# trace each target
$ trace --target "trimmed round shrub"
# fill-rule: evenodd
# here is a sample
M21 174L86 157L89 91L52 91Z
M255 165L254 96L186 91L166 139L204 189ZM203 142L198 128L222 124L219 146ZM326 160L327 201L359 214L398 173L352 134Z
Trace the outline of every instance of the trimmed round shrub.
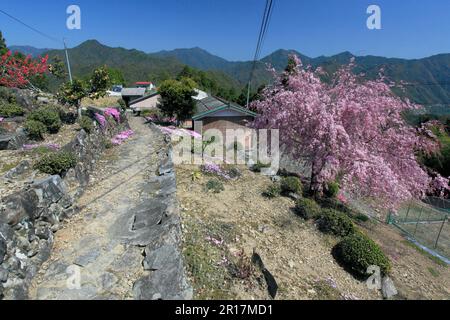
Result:
M59 174L60 175L66 172L71 168L73 168L76 164L76 158L73 153L62 151L52 153L44 156L36 163L34 167L41 172L53 175Z
M57 133L62 126L62 122L60 118L59 112L56 111L54 107L48 106L44 106L46 107L41 107L35 110L28 115L28 119L38 121L42 123L46 126L49 133Z
M41 140L44 138L44 134L48 131L45 125L38 121L28 119L24 124L24 127L29 137L34 140Z
M18 105L14 103L8 103L4 104L0 104L0 116L5 118L12 117L20 116L24 115L24 109Z
M335 248L335 252L339 261L358 276L368 276L367 269L370 266L378 266L384 275L388 274L391 268L391 264L389 260L378 245L364 234L360 232L357 232L343 239Z
M306 220L318 218L320 216L321 212L321 207L312 199L305 198L301 198L296 201L296 204L294 209L295 213Z
M329 182L326 187L324 192L327 197L332 198L336 198L339 193L340 189L340 187L338 183L336 182Z
M356 230L356 229L351 219L345 214L341 212L328 209L324 209L318 221L318 226L319 230L325 233L333 234L335 235L344 237L353 234Z
M278 197L281 193L281 188L279 184L274 183L274 184L271 185L263 192L263 196L269 198L273 198Z
M282 193L287 194L292 193L301 194L302 192L302 184L299 178L294 176L290 176L288 177L284 177L281 181L281 189Z
M90 118L86 116L82 116L79 123L80 127L87 133L89 134L90 133L94 130L93 120Z

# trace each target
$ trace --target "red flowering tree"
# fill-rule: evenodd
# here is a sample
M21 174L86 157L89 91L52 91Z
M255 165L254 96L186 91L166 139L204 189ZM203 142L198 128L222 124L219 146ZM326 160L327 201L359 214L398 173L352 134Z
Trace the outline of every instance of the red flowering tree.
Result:
M0 86L23 88L31 85L30 80L33 76L45 74L48 70L47 60L48 62L48 56L34 60L29 56L25 57L17 53L13 54L10 50L1 56L0 61Z
M300 60L296 57L292 57L288 67L282 76L275 75L275 84L263 90L262 99L251 104L260 114L253 124L257 128L280 129L280 142L294 158L305 161L311 166L310 187L314 193L321 193L329 182L338 180L342 189L356 198L360 197L372 199L382 208L394 209L403 201L413 197L419 198L431 187L432 180L416 160L416 155L419 151L427 153L435 152L438 146L433 137L432 132L425 127L418 129L407 125L402 116L403 112L418 107L406 100L402 100L394 95L383 77L372 81L363 81L351 72L353 63L338 70L331 81L326 83L320 80L321 70L303 69ZM448 184L448 180L440 177L433 186Z

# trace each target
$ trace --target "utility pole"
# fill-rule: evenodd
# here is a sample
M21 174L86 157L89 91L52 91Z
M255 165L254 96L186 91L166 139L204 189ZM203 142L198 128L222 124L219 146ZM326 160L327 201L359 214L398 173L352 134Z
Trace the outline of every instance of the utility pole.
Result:
M250 91L251 79L248 84L247 98L247 102L246 106L247 108L249 107L250 97Z
M73 83L71 68L69 59L68 50L66 45L65 38L63 38L64 47L65 51L66 58L68 70L70 82Z

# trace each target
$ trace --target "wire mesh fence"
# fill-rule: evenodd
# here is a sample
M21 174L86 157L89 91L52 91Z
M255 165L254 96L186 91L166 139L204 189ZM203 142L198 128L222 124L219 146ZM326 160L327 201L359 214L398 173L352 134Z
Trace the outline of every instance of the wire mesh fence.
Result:
M449 224L450 205L445 200L437 198L427 198L424 202L416 201L411 201L407 203L395 214L389 214L388 218L388 222L396 226L411 237L421 244L431 249L445 257L450 259L450 222ZM447 210L445 207L449 205Z

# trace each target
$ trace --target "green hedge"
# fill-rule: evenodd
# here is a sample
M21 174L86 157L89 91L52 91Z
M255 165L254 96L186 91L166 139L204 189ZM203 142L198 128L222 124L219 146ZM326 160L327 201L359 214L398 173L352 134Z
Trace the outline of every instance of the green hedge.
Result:
M312 199L305 198L301 198L296 201L296 204L294 210L296 214L307 220L318 218L321 213L321 207Z
M53 175L59 174L60 175L67 171L71 168L75 167L76 163L76 158L73 153L62 151L52 153L44 156L36 163L34 167L41 172Z
M353 234L356 230L356 229L351 219L345 214L341 212L334 210L328 209L323 210L319 219L318 220L318 226L319 230L325 233L333 234L335 235L344 237Z
M352 271L355 275L362 276L368 276L367 269L370 266L376 266L380 267L381 272L385 275L389 273L391 269L391 262L376 243L365 235L360 232L357 232L343 239L335 248L336 255L339 261Z
M25 121L24 128L25 129L29 137L34 140L41 140L44 138L44 134L48 131L45 125L38 121L37 121L29 119Z
M61 127L62 123L59 112L54 107L50 106L45 106L37 109L33 111L28 115L27 119L42 122L46 127L48 132L53 133L57 133Z
M3 117L7 118L10 117L20 116L24 115L24 109L18 105L14 103L4 103L0 104L0 116Z

